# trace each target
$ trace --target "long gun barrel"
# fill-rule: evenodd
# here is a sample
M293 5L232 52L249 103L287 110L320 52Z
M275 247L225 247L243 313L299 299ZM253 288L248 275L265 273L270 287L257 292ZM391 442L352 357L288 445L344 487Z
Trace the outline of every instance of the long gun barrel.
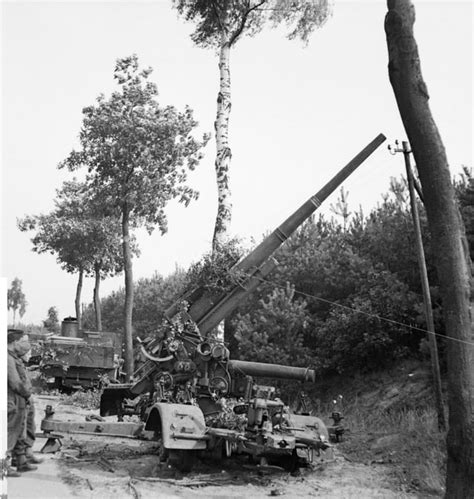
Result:
M228 360L228 366L231 371L239 372L245 375L257 377L267 377L285 379L289 380L308 381L315 382L315 371L311 369L274 364L236 360Z
M164 313L166 317L171 318L179 311L179 301L186 300L189 304L187 315L197 326L201 335L204 336L215 327L236 308L238 304L258 287L261 282L276 266L276 262L271 256L302 223L309 218L327 197L335 191L347 177L381 145L387 139L383 134L379 134L343 168L321 189L309 199L241 261L234 265L234 270L247 274L248 278L226 293L217 294L198 288L187 293ZM287 378L304 380L314 378L314 372L299 368L274 365L257 364L240 361L231 361L235 369L239 369L249 375ZM130 388L130 392L137 394L149 389L149 385L147 373L153 372L155 368L155 362L147 359L140 373L136 373L137 380Z
M275 230L267 237L250 253L242 261L237 264L237 268L244 271L252 268L259 267L278 247L282 245L299 226L314 213L319 206L339 187L341 183L351 175L386 139L383 134L380 134L362 150L321 189L314 195L310 198Z
M188 313L197 325L202 335L210 331L235 309L240 301L254 290L260 283L261 278L266 276L276 265L271 259L267 261L270 257L304 221L308 219L329 195L333 193L357 168L364 161L387 139L383 134L379 134L343 168L321 189L309 199L242 260L234 266L234 270L251 274L244 286L235 288L228 293L217 296L205 294L189 305ZM177 311L176 306L172 306L166 312L167 317L172 317Z

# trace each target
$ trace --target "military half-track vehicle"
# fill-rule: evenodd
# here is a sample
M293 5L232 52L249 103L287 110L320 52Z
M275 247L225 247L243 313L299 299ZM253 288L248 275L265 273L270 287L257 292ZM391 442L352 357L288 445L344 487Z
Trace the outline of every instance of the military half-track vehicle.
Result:
M67 388L72 389L98 387L105 376L110 379L117 379L119 369L122 345L121 336L115 332L90 331L79 329L78 321L72 317L67 317L62 322L60 335L51 334L42 339L37 350L41 352L40 371L44 378L48 380L51 386L58 389Z

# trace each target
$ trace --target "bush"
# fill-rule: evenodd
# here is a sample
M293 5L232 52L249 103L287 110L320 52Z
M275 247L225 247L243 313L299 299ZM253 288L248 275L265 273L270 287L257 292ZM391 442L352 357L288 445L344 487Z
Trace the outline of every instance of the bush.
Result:
M287 284L285 289L275 289L265 298L260 300L259 305L253 312L243 315L238 315L235 324L235 336L238 341L240 358L252 361L274 363L293 366L306 366L310 363L311 353L305 344L305 338L310 327L311 320L306 309L306 301L294 299L294 287Z
M405 285L388 272L381 272L367 277L360 285L359 292L344 302L345 307L332 306L328 317L314 333L318 347L315 352L324 371L339 372L367 371L386 366L388 362L407 355L410 351L417 350L420 339L420 334L411 334L411 330L402 324L412 323L414 313L413 306L414 298ZM393 323L379 318L397 318Z

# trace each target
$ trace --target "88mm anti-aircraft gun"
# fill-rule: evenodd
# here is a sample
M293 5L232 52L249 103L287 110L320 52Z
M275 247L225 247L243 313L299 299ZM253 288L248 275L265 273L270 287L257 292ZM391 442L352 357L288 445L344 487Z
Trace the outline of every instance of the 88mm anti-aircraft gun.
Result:
M131 383L113 384L104 389L101 400L101 416L118 415L120 421L126 414L138 414L145 423L145 430L153 431L157 439L161 440L162 458L188 470L198 452L208 451L219 457L229 456L233 453L248 454L263 463L276 459L288 461L293 467L303 455L311 462L313 454L323 454L330 448L328 429L321 419L312 415L292 413L278 397L274 387L255 383L257 378L273 378L306 382L315 382L315 371L311 369L230 359L226 344L213 334L214 329L261 283L276 266L276 262L271 256L286 240L357 167L386 139L381 133L356 156L329 182L297 210L247 256L232 267L240 276L234 288L224 294L202 289L194 289L185 294L165 313L169 326L161 336L140 345L146 360L133 375Z

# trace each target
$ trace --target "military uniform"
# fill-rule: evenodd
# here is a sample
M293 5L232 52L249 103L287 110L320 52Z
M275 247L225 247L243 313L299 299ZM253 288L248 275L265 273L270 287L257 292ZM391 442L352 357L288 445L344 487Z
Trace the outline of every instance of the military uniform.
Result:
M38 457L34 455L33 451L33 447L35 443L36 439L35 409L33 396L30 398L26 408L26 413L25 430L23 434L23 439L26 452L25 453L28 463L38 464L43 462L43 458ZM28 360L24 355L22 358L26 372ZM27 378L29 386L31 387L31 383L30 378L27 371Z
M26 452L27 456L30 455L36 439L35 432L36 434L35 416L35 407L32 398L31 398L29 403L27 407L25 430L25 440Z
M9 478L21 476L21 471L35 471L38 467L28 462L27 455L28 450L32 453L27 444L27 416L32 390L32 385L21 357L27 354L31 348L27 337L22 330L8 329L8 356L7 379L7 397L8 405L7 412L8 416L7 433L6 474ZM12 469L13 460L18 471Z
M26 426L27 403L31 395L31 383L27 375L26 368L21 360L14 352L8 351L8 368L7 372L8 380L8 425L7 429L8 433L7 442L7 455L12 456L24 455L26 451L24 435Z

